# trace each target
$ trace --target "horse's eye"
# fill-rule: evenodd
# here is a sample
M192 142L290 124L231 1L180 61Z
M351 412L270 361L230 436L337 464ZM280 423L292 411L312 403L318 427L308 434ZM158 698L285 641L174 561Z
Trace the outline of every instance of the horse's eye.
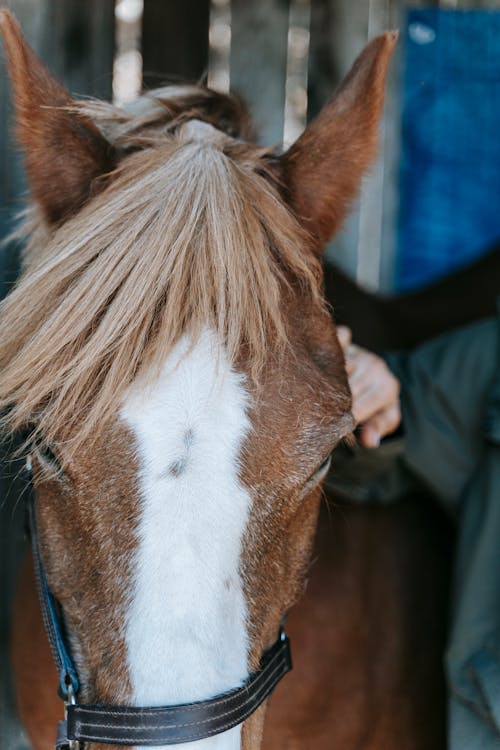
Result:
M332 456L330 453L324 460L317 468L309 478L305 486L316 484L325 476L328 471L330 467Z
M49 445L38 445L36 449L37 454L41 462L45 467L50 469L50 471L58 474L62 474L62 469L61 464L57 456L54 451L53 446Z
M329 454L317 469L315 473L315 476L322 475L322 474L327 472L330 467L332 458L332 454Z

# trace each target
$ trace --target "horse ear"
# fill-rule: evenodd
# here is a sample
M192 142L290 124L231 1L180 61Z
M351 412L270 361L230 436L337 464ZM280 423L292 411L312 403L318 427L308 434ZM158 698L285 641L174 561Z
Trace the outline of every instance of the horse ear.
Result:
M32 194L50 225L58 225L79 209L92 193L95 178L112 170L115 164L115 156L113 149L90 119L74 111L76 104L64 87L55 79L40 61L24 39L18 21L4 8L0 12L0 27L5 43L9 71L13 89L13 96L16 119L16 134L25 154L25 165Z
M298 139L281 158L284 182L289 192L288 199L298 219L313 237L320 250L339 227L346 214L350 203L357 193L363 174L374 158L377 145L379 121L383 103L385 78L391 53L397 39L397 32L387 32L371 41L359 56L336 94L309 125Z

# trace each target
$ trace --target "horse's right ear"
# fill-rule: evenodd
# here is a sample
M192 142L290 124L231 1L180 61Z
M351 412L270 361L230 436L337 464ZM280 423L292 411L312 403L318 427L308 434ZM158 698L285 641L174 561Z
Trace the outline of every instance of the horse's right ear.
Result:
M371 41L358 57L337 93L308 126L300 137L280 159L282 179L288 192L288 200L296 216L314 240L318 252L339 227L346 214L350 203L357 193L362 176L375 156L378 137L379 119L383 105L385 80L389 59L397 38L397 32L387 32Z
M50 225L58 225L78 210L92 194L94 179L114 169L116 159L113 149L90 119L74 111L76 104L64 87L55 79L40 61L24 39L17 20L6 9L0 9L0 30L3 36L7 54L8 67L12 84L17 137L25 152L25 166L32 195Z

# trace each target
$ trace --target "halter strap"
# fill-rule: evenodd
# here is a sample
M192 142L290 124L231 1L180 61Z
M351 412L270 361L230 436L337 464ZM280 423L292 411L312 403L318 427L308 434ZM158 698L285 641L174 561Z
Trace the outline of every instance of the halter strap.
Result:
M69 740L107 744L148 746L167 745L190 742L207 738L235 727L249 717L272 691L279 681L291 668L289 644L285 634L264 655L260 670L249 677L241 687L230 692L209 700L188 704L156 708L144 708L117 706L85 705L68 705L67 710L67 720L60 723L58 749L69 747Z
M274 645L264 653L258 671L250 675L241 687L208 700L165 707L144 707L80 704L74 702L79 686L77 672L65 642L64 632L57 605L49 589L40 552L33 493L29 502L29 522L37 588L44 623L54 660L60 675L59 695L66 701L66 719L59 722L55 750L74 750L83 742L131 746L138 745L148 747L186 743L207 738L228 730L245 721L267 698L284 675L292 668L289 641L282 627Z
M28 503L28 516L36 585L43 620L53 659L56 665L59 675L59 694L62 699L68 700L71 694L76 695L79 690L79 682L76 669L65 643L62 624L59 617L57 604L49 588L41 556L34 500L34 494L32 490Z

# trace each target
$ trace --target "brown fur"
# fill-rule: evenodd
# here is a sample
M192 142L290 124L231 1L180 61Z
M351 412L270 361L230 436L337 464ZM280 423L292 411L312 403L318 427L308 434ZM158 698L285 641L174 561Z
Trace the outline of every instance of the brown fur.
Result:
M136 519L140 507L133 441L116 417L124 393L139 371L153 375L183 332L196 337L204 325L217 330L235 367L245 374L253 397L249 415L253 426L241 458L241 479L251 492L253 503L241 560L250 632L249 669L255 668L265 647L274 640L281 615L300 597L317 515L322 475L318 470L337 442L352 429L349 390L334 326L322 300L318 245L339 222L373 153L382 96L382 80L396 36L387 34L375 40L359 58L338 97L282 157L234 140L221 130L194 123L192 111L183 114L186 94L177 101L159 95L139 104L140 114L117 112L108 105L78 105L70 101L28 49L9 13L2 11L0 21L8 49L20 128L34 197L44 220L30 219L32 232L22 279L3 306L0 346L0 402L9 408L6 423L11 429L29 424L43 447L35 449L35 480L42 551L51 588L62 605L83 686L82 700L126 702L130 695L122 630L131 582ZM264 708L243 727L243 750L259 748ZM221 97L208 92L191 107L205 113L204 121L223 110ZM111 173L98 157L104 132L116 167ZM48 138L46 153L40 154L40 136L54 118L58 141ZM63 175L59 167L68 146L74 150ZM53 443L60 466L45 452L46 443ZM29 728L36 750L42 750L33 724ZM230 126L238 133L247 131L246 120ZM53 193L58 180L67 200ZM80 153L89 140L89 153Z
M13 615L14 626L11 632L11 661L15 679L15 695L19 717L37 749L53 750L54 740L54 728L62 717L60 700L56 690L59 678L53 662L46 634L43 625L34 577L31 555L27 555L22 565L17 584Z
M63 474L53 476L44 471L44 455L34 454L34 468L37 491L36 505L42 555L52 590L58 601L64 602L64 617L71 636L71 645L78 662L82 699L92 703L98 699L111 703L128 702L130 696L123 636L124 617L128 599L127 590L133 551L135 545L137 468L129 433L121 426L104 432L98 450L82 452L76 464L70 463ZM80 633L86 634L84 639L78 637Z
M331 500L323 505L306 594L293 611L286 626L294 647L294 676L279 685L270 702L262 750L424 750L443 750L446 746L446 691L442 661L448 611L451 536L448 522L424 497L413 497L388 507L350 506Z

